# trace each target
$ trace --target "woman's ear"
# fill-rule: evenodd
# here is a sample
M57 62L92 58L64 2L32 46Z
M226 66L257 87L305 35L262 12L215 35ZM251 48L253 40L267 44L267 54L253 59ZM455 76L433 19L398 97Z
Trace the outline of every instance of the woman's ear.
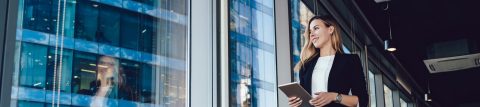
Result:
M336 29L332 26L329 26L328 29L329 34L332 35L334 30Z

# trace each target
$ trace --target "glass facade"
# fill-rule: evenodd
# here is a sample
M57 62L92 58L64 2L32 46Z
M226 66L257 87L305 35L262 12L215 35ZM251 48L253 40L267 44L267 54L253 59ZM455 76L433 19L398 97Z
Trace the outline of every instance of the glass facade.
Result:
M273 0L229 0L229 47L228 45L229 52L229 92L230 94L229 103L231 107L270 107L277 106L277 102L276 98L272 98L272 96L277 96L276 77L276 67L275 44L275 33Z
M147 107L152 106L179 107L186 106L186 79L187 48L188 0L182 0L57 0L20 0L19 5L16 41L15 60L15 70L13 74L13 81L11 99L11 106L28 107L40 107L58 105L68 107L72 106L119 107L127 107L138 106Z
M290 0L290 6L291 6L290 10L291 16L290 14L291 20L291 47L292 59L291 57L292 63L292 68L294 68L296 64L300 61L300 53L304 43L304 35L303 37L305 30L309 27L306 27L308 23L309 18L313 17L314 16L313 12L306 7L304 3L300 0ZM293 72L293 74L294 80L299 82L299 73L300 72L297 71Z
M408 107L407 102L405 102L401 97L400 102L400 107L407 107L407 105Z
M368 73L368 84L370 95L369 93L370 97L370 107L377 107L376 102L377 101L376 98L376 92L375 83L375 79L374 75L375 76L373 72L369 70Z
M393 95L392 91L388 86L384 85L384 95L385 107L393 107Z

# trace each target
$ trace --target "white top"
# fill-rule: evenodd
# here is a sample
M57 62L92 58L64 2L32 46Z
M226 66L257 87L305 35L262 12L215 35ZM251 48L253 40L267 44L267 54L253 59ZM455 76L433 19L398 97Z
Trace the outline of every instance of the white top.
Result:
M325 56L319 57L317 62L313 70L312 77L311 87L311 91L312 97L316 97L315 93L318 92L327 92L328 90L328 81L329 75L334 59L335 55L331 55L329 56Z

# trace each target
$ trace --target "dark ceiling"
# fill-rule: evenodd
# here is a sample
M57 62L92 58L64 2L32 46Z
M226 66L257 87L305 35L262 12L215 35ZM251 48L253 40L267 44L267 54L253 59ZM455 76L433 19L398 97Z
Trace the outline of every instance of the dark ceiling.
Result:
M480 83L480 68L474 68L465 70L448 72L444 73L430 74L422 61L427 59L426 49L431 44L441 42L462 39L467 39L471 41L477 42L477 47L480 47L479 39L480 23L480 3L475 0L392 0L389 4L389 11L391 15L392 23L392 30L393 40L396 44L398 50L394 54L425 92L430 88L433 103L432 106L449 107L454 107L462 105L466 105L476 103L477 107L480 102L480 87L476 85ZM372 0L367 3L363 0L355 0L375 29L383 39L388 38L388 20L382 8L386 6L386 3L376 3Z

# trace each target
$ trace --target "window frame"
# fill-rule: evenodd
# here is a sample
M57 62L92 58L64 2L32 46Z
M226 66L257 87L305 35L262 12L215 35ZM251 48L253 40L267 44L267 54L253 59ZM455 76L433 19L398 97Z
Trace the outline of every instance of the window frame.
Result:
M2 63L1 71L1 82L0 101L0 105L10 105L11 100L10 96L11 93L12 77L14 70L14 58L15 46L15 42L17 23L18 12L19 2L18 0L6 0L5 7L1 6L7 9L2 9L2 11L5 10L6 14L6 19L4 19L6 24L2 24L1 26L5 25L5 26L1 28L6 30L1 34L5 34L5 35L2 41L1 41L3 45L1 50L0 53L2 53L2 58L4 59L1 59Z
M223 91L222 86L220 83L223 79L221 75L222 64L218 54L222 55L219 41L223 41L219 35L221 35L220 28L222 21L216 20L221 17L221 7L225 1L208 0L204 1L194 0L187 0L189 8L188 15L187 41L187 72L187 98L186 107L195 106L202 106L211 107L219 106L224 103L219 99L224 98L219 96L224 94L218 91Z

